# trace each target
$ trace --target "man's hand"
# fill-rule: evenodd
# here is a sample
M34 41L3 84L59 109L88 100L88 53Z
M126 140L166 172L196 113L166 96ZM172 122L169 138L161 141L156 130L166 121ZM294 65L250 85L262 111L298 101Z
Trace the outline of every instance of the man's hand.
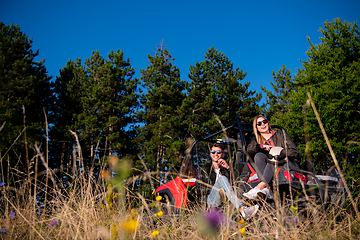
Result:
M225 160L221 159L219 159L218 162L218 164L222 166L227 169L229 169L229 166Z

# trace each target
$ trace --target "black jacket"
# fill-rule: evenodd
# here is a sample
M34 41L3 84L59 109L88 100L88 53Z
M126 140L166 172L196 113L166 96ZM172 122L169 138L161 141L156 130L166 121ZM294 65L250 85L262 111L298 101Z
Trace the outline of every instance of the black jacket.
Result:
M212 163L209 163L204 166L205 167L200 168L200 172L197 179L203 182L212 186L215 184L216 178L216 173L215 171ZM222 166L220 166L220 173L222 176L226 176L229 180L230 181L230 171Z
M272 137L272 139L275 145L276 146L283 147L281 148L286 149L286 152L288 159L294 162L298 162L299 158L299 152L295 144L287 133L280 130L278 130ZM262 152L267 155L269 152L264 149L260 148L260 146L257 142L255 137L253 137L247 147L247 151L253 159L255 155L255 154L259 152Z

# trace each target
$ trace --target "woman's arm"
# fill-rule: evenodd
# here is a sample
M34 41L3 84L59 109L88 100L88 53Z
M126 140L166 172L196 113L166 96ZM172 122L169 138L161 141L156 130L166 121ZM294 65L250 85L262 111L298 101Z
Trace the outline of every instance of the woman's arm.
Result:
M280 130L281 131L277 131L276 135L274 135L275 139L274 137L273 140L276 146L280 146L285 149L286 149L287 157L290 159L288 160L296 161L298 160L299 152L295 144L287 133Z
M254 136L250 141L251 142L247 145L247 149L246 149L248 153L252 156L254 156L254 155L262 150L256 140Z

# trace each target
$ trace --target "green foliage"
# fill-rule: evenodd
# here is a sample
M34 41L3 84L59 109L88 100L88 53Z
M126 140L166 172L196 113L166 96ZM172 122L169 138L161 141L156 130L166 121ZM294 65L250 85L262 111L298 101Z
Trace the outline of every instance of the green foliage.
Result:
M295 78L295 83L298 90L292 93L290 101L294 103L288 106L289 110L278 117L279 121L288 128L291 135L307 158L314 161L317 168L326 168L332 166L333 162L313 110L307 101L307 93L310 92L320 116L326 132L337 158L345 172L348 180L353 179L358 180L360 176L360 164L359 160L360 152L360 125L356 124L360 119L359 105L360 99L360 34L358 25L336 19L332 22L326 21L320 31L324 35L320 38L321 43L313 45L309 39L310 46L307 52L308 59L303 61L303 66Z
M39 51L34 52L32 49L32 39L28 39L26 35L20 31L20 27L14 25L8 26L0 21L0 82L1 86L0 95L0 124L6 123L0 134L0 154L2 158L16 138L21 135L8 155L10 162L14 162L19 160L26 171L30 170L29 161L33 156L33 151L25 152L27 147L30 149L34 145L36 141L45 142L45 122L44 109L46 113L53 100L50 81L51 77L47 76L47 71L44 65L45 61L34 61L35 57L39 55ZM21 136L24 126L26 129ZM26 140L24 137L26 133Z
M73 130L78 134L82 147L84 159L89 162L107 155L116 153L120 156L124 156L132 152L134 149L131 143L134 133L131 126L134 122L133 115L138 105L137 80L132 78L135 71L130 64L130 60L124 60L123 52L118 50L117 52L111 51L108 55L108 59L104 59L97 51L93 52L90 58L86 59L82 67L80 58L75 62L70 60L67 64L60 72L60 76L56 78L55 87L55 91L57 98L54 121L55 125L52 135L56 140L58 145L54 152L54 158L60 155L62 166L71 160L72 146L74 139L68 130Z
M77 118L76 129L80 129L81 138L90 139L94 142L100 140L108 144L111 152L115 151L124 150L120 154L126 153L127 141L130 138L126 134L125 128L129 125L133 123L132 115L137 107L137 80L132 78L135 71L131 66L129 59L125 62L123 52L118 50L116 53L112 51L108 56L109 60L104 60L97 51L93 53L91 57L85 60L87 75L86 79L81 79L80 86L81 95L80 100L83 111Z
M261 94L255 94L255 91L249 91L250 82L243 83L239 82L245 78L246 74L238 67L234 70L233 63L221 52L212 47L205 53L205 60L201 62L197 62L194 66L190 64L189 77L191 81L187 86L188 94L182 106L183 112L186 117L187 130L192 137L197 138L203 136L221 128L221 126L214 115L218 116L221 122L225 125L229 125L235 122L236 116L240 114L243 121L250 121L254 116L258 114L259 110L258 104L261 98Z
M140 98L142 110L138 112L138 117L144 125L139 127L137 140L139 145L140 153L146 164L148 171L175 171L176 166L179 166L184 149L183 137L185 129L182 124L180 107L185 96L184 92L185 82L180 79L180 70L172 64L174 60L166 48L160 47L154 56L148 55L150 65L144 70L140 70L141 74L142 87L144 91ZM138 160L137 167L143 169L143 164Z
M270 82L270 83L274 91L268 91L265 87L261 86L261 88L266 95L266 103L267 109L265 110L265 114L268 119L272 120L271 116L277 116L281 113L289 112L288 106L290 105L290 96L297 90L294 84L294 80L291 76L291 71L283 65L276 73L273 70L273 78L274 82Z
M80 93L78 90L77 80L85 77L86 73L85 68L81 66L81 59L77 59L76 62L69 60L64 68L59 70L59 74L56 78L54 86L54 91L57 97L56 102L52 107L53 113L51 120L55 127L50 129L51 140L51 156L54 160L51 163L51 167L60 169L62 173L64 166L71 157L72 153L73 136L69 131L69 129L73 129L76 121L76 116L80 114L82 110L80 103Z

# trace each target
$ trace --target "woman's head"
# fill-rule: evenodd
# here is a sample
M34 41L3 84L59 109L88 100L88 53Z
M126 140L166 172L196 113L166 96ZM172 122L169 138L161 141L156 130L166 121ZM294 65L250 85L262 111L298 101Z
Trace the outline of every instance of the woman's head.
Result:
M270 133L272 129L267 119L262 115L259 115L255 117L253 123L253 129L256 139L258 143L262 143L262 141L261 134L266 133Z

